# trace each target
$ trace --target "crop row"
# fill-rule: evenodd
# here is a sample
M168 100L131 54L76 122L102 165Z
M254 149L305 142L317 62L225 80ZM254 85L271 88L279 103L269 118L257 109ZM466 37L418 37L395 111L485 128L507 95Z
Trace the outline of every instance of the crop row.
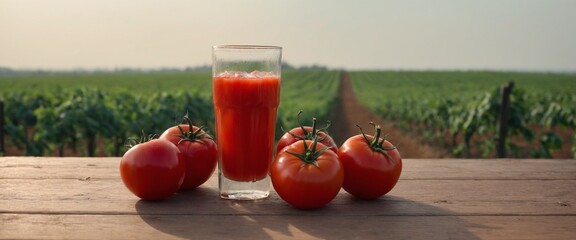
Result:
M98 87L98 80L91 80L82 85L82 80L89 79L95 76L80 76L76 83L69 75L62 78L50 76L43 80L37 76L27 78L19 76L18 82L24 90L28 83L35 87L27 90L0 92L0 101L4 101L4 128L9 144L15 146L27 155L44 155L56 152L60 156L64 155L65 149L72 149L84 155L93 156L99 151L108 155L119 156L126 150L124 146L127 139L145 134L158 134L170 126L179 123L183 115L188 113L195 124L206 126L210 132L214 133L214 115L211 94L211 83L209 74L203 73L192 79L180 79L185 76L178 72L176 76L169 74L155 74L153 78L143 73L141 79L134 75L124 80L121 74L101 74L97 76L105 82L116 82L118 89L111 87ZM278 113L278 127L290 128L297 125L296 115L300 109L304 111L303 118L315 116L321 119L326 119L336 96L338 87L338 72L322 71L288 71L283 74L281 90L281 103ZM150 86L145 86L145 91L139 91L135 82L141 81L151 83L164 79L162 83L156 85L156 92L150 92ZM64 78L73 88L60 88ZM170 84L171 80L179 84L175 87ZM125 86L133 86L130 91ZM278 129L278 137L283 133Z
M298 111L302 110L302 121L310 121L312 117L316 117L319 122L325 122L328 118L336 101L340 83L340 73L337 71L296 71L294 72L289 72L283 76L281 89L281 103L279 109L279 113L278 122L284 127L289 129L298 125L296 118Z
M567 74L507 73L471 72L443 73L439 72L353 72L351 76L355 92L363 104L382 117L393 121L401 127L414 129L424 137L435 142L439 141L451 149L455 156L483 157L494 156L498 137L501 101L500 86L510 80L514 80L516 84L511 94L506 147L514 157L539 157L550 158L566 144L572 145L572 155L576 157L576 102L576 76ZM567 133L573 137L562 137Z

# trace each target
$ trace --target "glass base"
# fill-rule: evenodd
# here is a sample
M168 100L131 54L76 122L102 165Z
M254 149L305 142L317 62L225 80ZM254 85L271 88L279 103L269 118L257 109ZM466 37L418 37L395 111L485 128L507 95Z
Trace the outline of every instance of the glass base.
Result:
M265 178L257 181L251 182L240 182L228 179L221 173L219 173L219 181L220 197L224 199L241 200L254 200L266 198L269 196L271 184L269 175Z

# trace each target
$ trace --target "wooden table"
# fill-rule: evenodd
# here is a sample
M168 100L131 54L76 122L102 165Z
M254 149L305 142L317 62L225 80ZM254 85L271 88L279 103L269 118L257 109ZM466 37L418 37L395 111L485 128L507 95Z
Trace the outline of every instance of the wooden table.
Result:
M297 210L286 204L274 193L266 200L251 202L223 200L218 198L216 175L201 188L193 191L180 193L163 202L141 201L124 187L119 177L118 168L119 158L58 158L2 157L0 161L0 238L19 239L128 239L132 238L145 239L189 238L198 239L407 239L576 239L576 160L523 160L405 159L402 176L395 189L386 196L376 201L364 201L355 199L343 191L326 207L313 211Z

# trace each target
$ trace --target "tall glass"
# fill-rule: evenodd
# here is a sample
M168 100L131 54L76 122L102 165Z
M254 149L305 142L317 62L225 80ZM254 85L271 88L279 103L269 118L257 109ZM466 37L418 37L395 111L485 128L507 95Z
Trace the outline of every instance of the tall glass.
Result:
M220 197L225 199L252 200L265 198L269 195L270 187L269 169L273 156L277 109L279 105L281 73L281 47L271 46L237 45L222 45L213 47L213 98L216 121L216 130L218 149L219 183Z

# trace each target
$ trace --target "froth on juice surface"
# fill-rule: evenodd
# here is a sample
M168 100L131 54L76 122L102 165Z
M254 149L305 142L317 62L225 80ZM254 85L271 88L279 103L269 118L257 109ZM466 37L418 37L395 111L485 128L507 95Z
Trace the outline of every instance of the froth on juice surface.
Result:
M213 98L216 116L217 138L221 172L227 178L235 181L248 182L260 180L266 177L273 158L273 154L277 109L279 104L280 90L280 77L267 72L258 72L225 72L217 75L213 80Z

